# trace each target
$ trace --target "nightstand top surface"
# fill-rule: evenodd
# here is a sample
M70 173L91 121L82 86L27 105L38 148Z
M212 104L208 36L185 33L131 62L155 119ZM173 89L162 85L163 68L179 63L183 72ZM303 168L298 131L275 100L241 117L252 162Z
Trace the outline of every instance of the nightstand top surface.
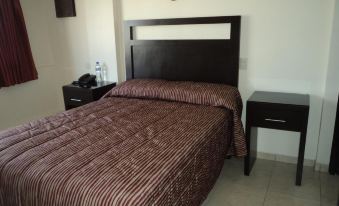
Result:
M98 82L96 86L92 86L89 88L83 87L79 87L81 86L71 84L67 85L64 86L67 87L80 88L93 90L103 87L110 85L116 85L116 82L105 81L103 82Z
M287 93L273 92L255 91L249 99L248 101L251 102L261 102L266 103L283 104L294 105L305 106L309 106L310 99L309 95L303 94Z

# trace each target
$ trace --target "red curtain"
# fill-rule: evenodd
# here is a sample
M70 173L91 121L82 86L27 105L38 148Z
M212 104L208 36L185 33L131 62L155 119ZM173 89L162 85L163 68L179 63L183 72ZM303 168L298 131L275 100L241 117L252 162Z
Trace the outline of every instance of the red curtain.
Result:
M0 0L0 87L7 87L12 85L21 83L37 79L38 75L35 67L28 37L23 14L21 6L19 0Z

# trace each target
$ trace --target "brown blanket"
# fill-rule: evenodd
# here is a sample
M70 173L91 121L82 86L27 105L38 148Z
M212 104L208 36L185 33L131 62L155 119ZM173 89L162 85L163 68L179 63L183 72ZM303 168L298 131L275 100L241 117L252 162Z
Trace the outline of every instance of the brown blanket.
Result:
M107 97L101 100L70 111L29 123L0 133L0 206L32 205L47 206L58 205L62 206L111 205L199 205L204 199L213 185L223 165L223 158L228 150L229 146L240 145L245 142L233 144L236 140L232 136L234 113L224 108L151 99L143 99L114 97ZM121 90L121 86L112 91L109 96Z
M153 80L143 79L133 79L125 82L109 92L105 97L113 96L134 97L138 98L157 99L190 103L224 108L232 111L233 119L233 133L231 149L228 153L236 156L241 157L246 155L246 150L244 130L241 120L242 106L242 100L238 89L227 85L220 84L202 83L179 81Z

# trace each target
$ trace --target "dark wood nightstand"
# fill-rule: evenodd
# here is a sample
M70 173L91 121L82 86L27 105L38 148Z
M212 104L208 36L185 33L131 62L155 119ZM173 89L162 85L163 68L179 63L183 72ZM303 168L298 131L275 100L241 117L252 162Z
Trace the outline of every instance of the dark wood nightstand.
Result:
M116 86L116 83L112 82L100 82L96 85L98 86L93 86L90 88L82 88L84 87L76 86L71 84L69 85L63 86L63 94L64 98L65 108L67 110L81 106L100 99L100 98L114 87Z
M305 146L309 112L310 97L307 95L284 93L256 91L249 99L247 102L246 129L246 133L248 154L245 160L244 174L248 176L256 160L257 142L257 127L283 130L299 132L301 133L300 138L298 159L296 181L296 185L301 185L303 168Z

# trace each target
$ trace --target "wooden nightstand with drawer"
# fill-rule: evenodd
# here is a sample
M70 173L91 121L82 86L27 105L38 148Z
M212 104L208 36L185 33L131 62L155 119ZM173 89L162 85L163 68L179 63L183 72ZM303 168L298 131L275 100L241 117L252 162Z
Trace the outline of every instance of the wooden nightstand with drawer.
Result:
M296 181L296 185L301 185L304 157L307 130L310 100L309 95L294 94L288 93L266 92L256 91L247 102L246 129L246 134L248 154L245 160L245 166L244 171L245 175L250 175L250 172L256 160L257 142L257 127L299 132L301 132L300 138L298 159Z
M67 110L81 106L89 103L98 100L109 91L114 87L116 86L116 83L112 82L100 82L96 85L98 86L93 86L89 88L86 88L70 84L70 85L63 86L63 93L64 97L65 109Z

